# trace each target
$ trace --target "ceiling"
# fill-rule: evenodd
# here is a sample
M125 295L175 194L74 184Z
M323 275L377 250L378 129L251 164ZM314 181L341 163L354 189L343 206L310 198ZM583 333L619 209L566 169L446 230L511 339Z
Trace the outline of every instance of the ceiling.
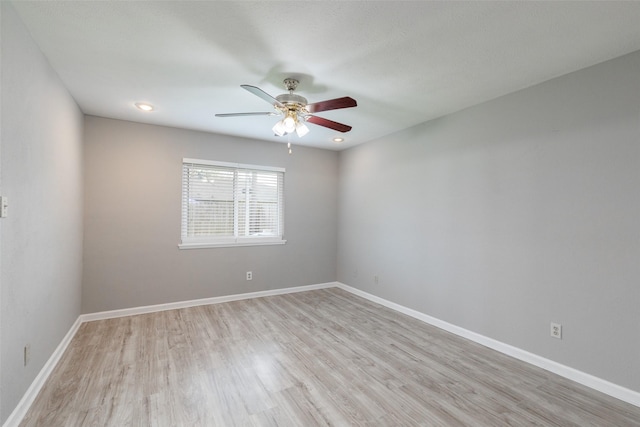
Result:
M241 83L257 86L273 96L286 92L281 80L290 76L301 80L297 92L312 102L346 96L357 99L359 107L316 114L354 127L340 144L331 141L338 132L310 124L310 133L302 138L290 137L294 144L341 150L483 102L544 81L640 49L640 2L605 2L383 1L45 1L18 1L13 3L35 40L85 114L286 143L286 137L274 137L271 128L278 118L265 116L216 118L215 113L270 111L270 104L239 87ZM150 102L156 110L146 113L134 107L135 102Z

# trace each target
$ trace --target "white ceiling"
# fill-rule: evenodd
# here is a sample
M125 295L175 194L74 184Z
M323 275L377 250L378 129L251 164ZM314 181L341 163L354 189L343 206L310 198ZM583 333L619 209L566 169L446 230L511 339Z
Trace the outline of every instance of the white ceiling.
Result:
M344 149L544 81L640 49L640 2L605 2L384 1L82 1L20 1L13 4L40 47L85 114L282 142L287 140L271 135L275 117L215 118L214 113L271 111L268 103L240 88L240 84L256 85L274 96L286 92L281 82L287 76L300 78L298 93L313 102L350 95L359 102L356 108L324 112L317 115L354 126L340 145L330 140L339 133L310 124L311 133L302 138L292 136L292 143L331 149ZM134 102L151 102L157 109L149 114L135 109Z

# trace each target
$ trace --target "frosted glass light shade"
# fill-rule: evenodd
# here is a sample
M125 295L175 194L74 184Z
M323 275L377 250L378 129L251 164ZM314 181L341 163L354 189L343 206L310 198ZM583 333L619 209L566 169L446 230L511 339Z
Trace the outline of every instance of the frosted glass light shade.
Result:
M309 128L304 124L300 122L299 121L296 125L296 132L298 136L298 137L302 137L308 133L309 132Z
M284 133L287 133L283 124L283 121L278 121L274 126L272 129L275 135L276 134L278 136L282 136L286 134Z
M295 119L291 116L287 116L282 122L286 133L290 133L294 131L296 128L296 123Z

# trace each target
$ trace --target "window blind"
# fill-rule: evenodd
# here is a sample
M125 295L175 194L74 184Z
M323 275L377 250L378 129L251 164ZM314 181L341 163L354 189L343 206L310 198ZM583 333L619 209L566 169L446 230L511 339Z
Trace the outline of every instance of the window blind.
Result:
M283 242L284 230L284 169L260 166L236 164L201 160L183 159L182 199L182 244L209 244L213 245L236 244L259 244Z

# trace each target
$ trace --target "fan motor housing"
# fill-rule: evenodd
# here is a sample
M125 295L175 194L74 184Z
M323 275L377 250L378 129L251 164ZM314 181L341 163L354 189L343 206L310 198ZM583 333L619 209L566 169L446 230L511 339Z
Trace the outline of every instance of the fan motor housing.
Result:
M286 105L295 104L293 105L298 105L299 107L303 107L307 105L307 99L301 96L294 94L283 94L277 96L276 99L280 102Z

